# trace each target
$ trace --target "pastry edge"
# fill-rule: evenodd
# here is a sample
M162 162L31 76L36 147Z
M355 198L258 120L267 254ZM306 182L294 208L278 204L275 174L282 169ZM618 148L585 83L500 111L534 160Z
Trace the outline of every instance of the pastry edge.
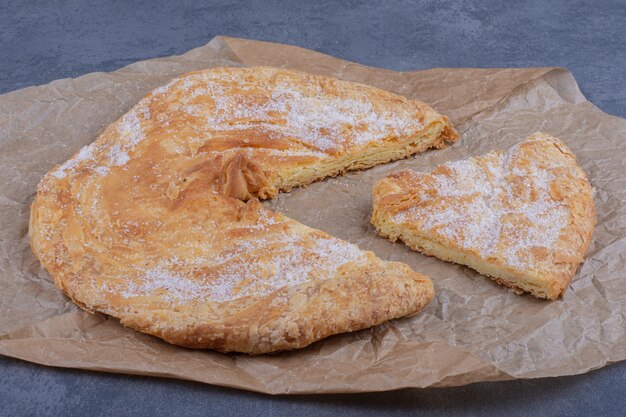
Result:
M140 317L135 314L119 315L121 324L161 338L172 344L195 349L211 349L225 353L238 352L254 355L264 354L303 348L333 335L352 332L372 327L394 319L417 314L425 308L434 296L433 282L426 276L413 271L407 265L397 262L380 262L377 273L372 274L366 271L356 280L363 281L354 286L355 278L338 276L314 284L305 283L292 287L285 287L266 297L261 297L236 315L232 323L227 316L223 321L201 323L185 328L162 326L147 317ZM314 295L305 301L297 296L304 293ZM264 322L267 314L280 316ZM301 308L309 309L308 314L302 314ZM386 302L380 303L380 298Z
M444 244L423 237L416 234L403 233L392 227L386 227L372 220L380 235L394 242L400 240L413 250L452 263L468 267L489 278L499 284L507 287L517 294L529 293L538 298L550 300L556 300L565 290L575 275L578 265L568 264L567 271L562 272L536 271L532 273L524 273L491 263L466 251L448 249Z
M303 187L326 178L338 176L350 171L357 171L407 158L431 149L444 149L448 142L452 143L458 140L459 135L451 124L446 116L437 116L422 132L405 141L399 141L393 146L386 144L379 146L368 146L363 155L354 155L350 158L337 159L331 164L326 164L316 168L316 175L311 175L308 170L302 170L299 178L290 173L286 176L292 180L286 180L278 176L274 179L273 184L261 190L258 195L263 199L269 199L274 197L281 191L288 192L295 188Z

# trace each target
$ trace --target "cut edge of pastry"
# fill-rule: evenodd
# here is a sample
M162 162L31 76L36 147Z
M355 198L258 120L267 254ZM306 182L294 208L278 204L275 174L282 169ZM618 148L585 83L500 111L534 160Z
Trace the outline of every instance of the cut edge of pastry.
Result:
M528 271L523 274L512 269L496 265L466 251L449 249L445 244L424 237L415 232L404 232L400 226L380 218L373 220L380 235L394 242L399 239L412 249L421 253L449 262L469 267L499 284L509 288L518 295L528 292L537 297L552 300L557 299L567 286L570 280L567 273L555 273L535 271Z
M262 198L270 198L282 191L288 192L297 187L302 187L329 177L337 176L349 171L364 170L379 165L407 158L413 155L421 153L433 148L438 149L444 148L447 142L455 142L459 136L443 115L431 124L423 133L405 141L394 141L393 146L385 145L377 146L373 144L366 148L363 153L358 155L349 155L326 164L321 164L315 168L307 167L305 169L299 168L299 172L290 172L286 175L279 176L269 190L263 192Z

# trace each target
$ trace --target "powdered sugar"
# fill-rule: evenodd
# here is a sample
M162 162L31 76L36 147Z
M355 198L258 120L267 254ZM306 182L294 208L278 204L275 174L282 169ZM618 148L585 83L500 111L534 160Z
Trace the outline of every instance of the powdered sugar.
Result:
M68 171L74 170L79 164L93 160L94 156L95 146L92 144L84 147L73 157L68 160L51 173L54 177L61 179L66 177Z
M460 247L477 251L484 259L500 254L509 265L522 269L534 262L528 250L539 248L550 249L558 239L568 220L569 212L567 206L551 198L549 188L555 177L543 167L533 162L522 167L517 165L517 145L505 153L492 153L480 158L473 158L443 165L449 169L442 174L413 174L417 181L431 177L434 181L428 183L428 190L436 190L435 194L422 193L420 202L411 208L396 215L393 220L399 223L408 222L419 225L420 229L439 234L455 241Z
M126 114L118 121L117 128L119 135L119 141L113 144L109 149L108 155L111 165L116 166L123 166L131 160L128 152L133 151L137 144L145 139L144 133L141 125L141 121L138 116L139 113L145 118L150 118L150 113L145 105L131 111Z
M66 177L68 173L75 172L77 168L88 165L99 175L103 176L109 173L111 166L122 166L130 161L129 153L145 138L138 114L145 120L150 118L150 113L146 104L142 102L143 105L139 105L133 110L124 115L118 122L117 127L117 131L120 139L116 141L107 148L102 149L102 145L98 146L96 142L84 147L74 156L68 160L50 174L56 178L61 179ZM108 159L108 164L104 161L98 158L99 151L103 150Z
M337 148L347 139L355 145L362 145L375 140L380 140L387 136L402 136L419 129L421 125L416 120L411 127L411 122L401 118L392 113L384 112L375 112L370 102L363 100L344 99L336 97L330 98L322 96L308 97L286 86L280 86L273 96L273 101L290 103L286 118L287 127L290 131L297 132L295 136L315 148L323 151ZM368 126L360 131L359 126Z
M137 284L130 282L126 290L121 294L125 297L155 295L156 292L163 292L165 297L169 299L187 300L193 294L201 294L206 290L200 283L160 267L146 270L141 281Z
M110 169L109 167L104 166L100 166L96 168L95 167L95 172L100 175L103 176L107 175L109 173Z
M239 130L256 128L260 127L280 134L313 149L323 152L338 150L348 145L358 146L388 137L410 136L424 127L411 113L402 115L395 112L375 109L365 95L356 93L349 98L324 92L319 86L313 91L302 92L293 85L283 82L269 83L261 82L252 89L240 79L214 75L198 74L189 77L200 77L203 81L195 84L183 100L185 104L181 108L185 113L198 117L203 116L210 131ZM211 97L214 105L199 104L197 97Z
M358 262L364 259L363 253L354 245L332 238L313 238L292 233L270 239L262 238L236 242L230 255L188 260L173 258L156 268L145 271L137 281L130 283L122 295L127 298L140 296L159 295L171 302L207 301L222 302L246 296L263 296L284 287L297 285L307 281L316 281L333 277L341 266L350 262ZM240 255L246 253L245 259Z
M122 146L121 144L117 143L110 147L108 154L110 161L111 165L116 166L122 166L126 164L130 159L129 155Z

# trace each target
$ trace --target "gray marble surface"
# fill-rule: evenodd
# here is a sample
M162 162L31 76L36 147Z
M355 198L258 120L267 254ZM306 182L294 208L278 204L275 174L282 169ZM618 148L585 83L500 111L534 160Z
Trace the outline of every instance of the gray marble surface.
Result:
M229 1L217 2L155 1L136 2L0 0L0 93L95 71L110 71L138 60L180 53L204 44L219 34L267 40L302 46L368 65L398 70L410 70L434 67L489 67L564 66L572 71L585 95L605 112L626 118L626 2L532 1L528 2L488 1L422 1L332 2ZM384 416L418 414L423 416L576 415L626 416L626 363L615 364L581 376L481 384L445 389L408 390L357 395L289 396L275 397L182 381L48 368L0 356L0 416L47 415L189 415L327 415Z

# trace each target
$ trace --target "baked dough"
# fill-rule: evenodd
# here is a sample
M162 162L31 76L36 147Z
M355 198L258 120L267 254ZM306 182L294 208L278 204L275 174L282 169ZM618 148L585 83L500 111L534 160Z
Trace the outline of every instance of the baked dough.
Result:
M441 165L428 174L411 171L397 172L378 182L373 188L374 202L372 222L380 233L393 241L400 239L413 249L448 261L466 265L519 292L529 292L539 298L557 299L570 282L583 258L589 244L595 224L595 209L591 187L583 171L577 164L573 154L563 142L547 134L535 133L506 152L496 151L480 156Z
M404 157L456 139L457 135L446 118L424 104L364 85L280 69L262 68L217 68L186 74L153 91L108 128L95 141L41 179L31 211L30 232L32 249L58 285L72 300L86 310L103 312L120 319L122 324L183 346L258 354L302 347L333 334L356 330L420 311L434 295L431 281L400 263L384 262L369 252L263 208L256 198L269 198L279 192L351 169L363 168Z

